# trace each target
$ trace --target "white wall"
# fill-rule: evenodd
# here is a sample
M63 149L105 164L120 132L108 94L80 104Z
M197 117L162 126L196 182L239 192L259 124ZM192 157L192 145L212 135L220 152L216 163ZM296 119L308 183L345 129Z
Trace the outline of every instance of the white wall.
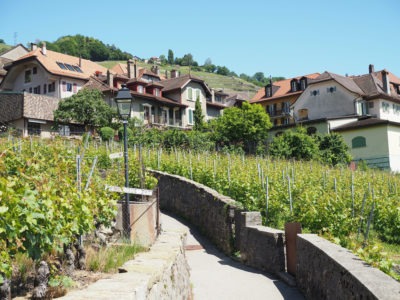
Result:
M389 146L390 166L391 170L396 172L400 172L400 127L391 125L389 125L388 128L388 140Z
M343 87L335 81L329 81L311 85L306 89L298 99L293 106L294 108L294 116L297 121L299 118L298 111L305 108L308 109L308 119L311 120L322 118L326 118L350 115L355 114L355 105L354 100L359 97ZM327 92L327 89L332 87L336 89L333 93ZM314 96L310 93L315 90L320 93Z

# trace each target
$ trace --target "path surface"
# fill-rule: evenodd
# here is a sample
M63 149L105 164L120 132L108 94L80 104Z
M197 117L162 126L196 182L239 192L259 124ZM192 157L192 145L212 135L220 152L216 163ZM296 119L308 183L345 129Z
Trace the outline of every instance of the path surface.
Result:
M191 280L193 287L194 300L212 300L216 299L221 300L227 299L231 300L286 299L295 300L304 298L297 288L291 287L276 278L249 267L245 266L240 263L233 260L217 250L211 243L202 237L191 227L165 214L161 214L161 221L162 229L167 230L183 226L188 227L189 231L187 239L186 254L189 266L190 266Z

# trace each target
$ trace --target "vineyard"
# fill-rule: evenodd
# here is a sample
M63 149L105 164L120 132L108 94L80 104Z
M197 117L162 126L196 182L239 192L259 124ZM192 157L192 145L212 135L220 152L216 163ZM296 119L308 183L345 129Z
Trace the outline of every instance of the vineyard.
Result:
M133 146L130 150L130 185L152 188L158 183L150 176L143 176L140 160L147 167L183 176L208 186L234 199L246 210L260 211L265 225L282 229L286 221L296 221L302 223L303 231L317 233L352 250L364 259L399 279L399 274L394 272L392 260L388 258L381 245L388 245L393 251L391 257L399 265L400 223L400 178L396 175L375 170L361 171L351 171L346 168L330 168L315 162L273 160L269 158L207 152L198 153L178 150L166 150ZM61 250L64 245L72 242L79 236L91 231L96 224L106 224L114 218L117 195L106 191L105 184L123 186L123 164L121 159L109 160L109 153L121 152L121 146L115 143L87 142L75 142L67 140L46 141L29 139L19 140L9 137L0 140L0 272L7 277L11 275L12 261L17 253L27 253L36 261L48 253Z

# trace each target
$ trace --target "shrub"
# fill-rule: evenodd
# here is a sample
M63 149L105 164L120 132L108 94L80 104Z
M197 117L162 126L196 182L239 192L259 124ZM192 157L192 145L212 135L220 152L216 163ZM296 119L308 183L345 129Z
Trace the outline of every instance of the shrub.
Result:
M114 137L114 130L112 128L108 127L102 127L100 130L100 135L103 141L108 141Z

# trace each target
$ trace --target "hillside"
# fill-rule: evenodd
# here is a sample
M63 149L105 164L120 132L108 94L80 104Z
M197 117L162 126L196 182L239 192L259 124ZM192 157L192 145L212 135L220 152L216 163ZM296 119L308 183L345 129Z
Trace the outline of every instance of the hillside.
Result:
M227 76L217 75L219 74L191 70L190 73L204 80L210 87L218 90L222 90L227 93L235 93L240 94L243 98L247 99L251 99L260 88L257 86L238 77ZM165 74L165 70L170 71L173 69L179 70L181 74L189 74L189 67L184 66L172 65L165 65L159 66L161 74ZM126 64L126 61L106 61L102 62L99 62L99 64L107 68L111 68L118 63ZM139 67L150 69L153 64L147 64L143 62L138 61L137 63Z

